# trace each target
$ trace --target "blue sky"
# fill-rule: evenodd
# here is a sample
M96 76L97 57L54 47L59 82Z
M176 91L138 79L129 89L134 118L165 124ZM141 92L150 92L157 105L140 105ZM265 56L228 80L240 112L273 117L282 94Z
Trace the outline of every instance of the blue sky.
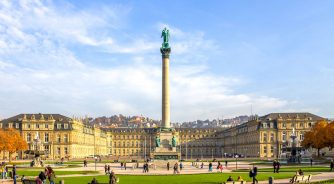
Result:
M171 118L173 122L201 119L224 118L251 113L251 105L254 113L262 115L272 112L310 112L329 118L333 117L334 71L334 15L331 8L334 4L332 1L153 1L51 1L28 0L24 1L0 1L0 117L4 118L20 113L59 113L69 116L97 116L118 114L133 115L142 115L160 119L161 115L161 57L159 51L161 40L160 36L162 28L168 26L171 34L170 43L172 48L171 63Z

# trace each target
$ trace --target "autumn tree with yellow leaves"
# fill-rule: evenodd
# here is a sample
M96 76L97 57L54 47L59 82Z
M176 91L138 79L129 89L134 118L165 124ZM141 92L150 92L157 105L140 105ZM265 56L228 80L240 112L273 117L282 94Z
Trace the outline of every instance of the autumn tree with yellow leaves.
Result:
M18 152L16 151L26 150L28 146L27 145L26 141L23 139L18 131L14 129L10 129L2 130L1 128L0 133L0 151L7 151L9 154L9 161L11 161L11 157L13 153Z
M329 147L330 149L334 148L334 121L328 124L326 120L320 120L312 127L311 131L305 133L304 138L304 139L301 144L303 147L308 148L313 148L317 149L318 156L320 155L320 151L322 148Z

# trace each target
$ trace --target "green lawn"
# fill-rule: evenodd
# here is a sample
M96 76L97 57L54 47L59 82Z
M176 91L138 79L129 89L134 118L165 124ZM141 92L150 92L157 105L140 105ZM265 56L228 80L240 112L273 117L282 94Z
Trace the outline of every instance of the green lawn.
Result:
M248 173L214 173L210 174L205 174L183 175L160 175L154 176L132 175L117 175L120 179L120 184L134 184L132 183L141 184L147 184L151 183L158 184L195 184L193 183L209 184L220 183L227 180L228 177L231 176L236 180L238 176L242 176L244 180L250 181L252 180L248 177ZM84 176L82 177L71 177L57 178L57 182L60 180L64 180L66 184L89 183L94 177L88 176ZM274 175L275 179L291 178L295 174L291 173L282 173ZM264 173L257 176L258 180L267 180L273 174L268 173ZM99 183L108 183L108 176L97 176L96 178Z
M100 172L96 171L59 171L55 170L56 175L63 175L80 174L84 174L82 175L89 174L96 174ZM41 169L42 170L30 169L31 170L25 169L19 169L17 172L19 176L25 175L26 176L37 176L39 175L41 171L45 171Z
M292 167L283 167L285 166L281 167L280 172L295 172L300 169L302 169L303 172L329 172L330 170L330 168L328 167L308 167L304 166ZM260 167L259 172L272 172L273 174L273 168L261 168ZM249 171L246 169L241 169L237 170L233 170L233 172L242 172Z

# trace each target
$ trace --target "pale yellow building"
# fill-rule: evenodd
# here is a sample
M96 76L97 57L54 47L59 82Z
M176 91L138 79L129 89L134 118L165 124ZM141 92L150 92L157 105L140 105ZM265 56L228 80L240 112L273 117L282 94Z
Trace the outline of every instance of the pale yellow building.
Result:
M52 159L67 158L82 158L95 155L112 156L119 158L125 157L130 158L148 158L154 150L155 146L155 137L157 134L157 128L115 128L101 129L95 126L92 126L77 118L71 118L58 114L22 114L0 121L0 128L14 128L20 131L23 138L28 142L29 149L33 149L33 139L38 136L42 143L42 149L48 152L47 157ZM290 152L291 146L290 137L294 128L297 138L297 146L299 151L304 150L300 147L300 143L303 139L305 132L310 130L314 123L322 119L321 117L308 113L272 113L258 118L254 118L243 124L230 128L223 129L213 128L176 128L176 133L178 141L177 145L177 149L181 154L181 159L220 158L237 153L249 157L253 157L270 158L283 157ZM21 151L18 157L27 157ZM5 157L9 155L6 154L0 154Z

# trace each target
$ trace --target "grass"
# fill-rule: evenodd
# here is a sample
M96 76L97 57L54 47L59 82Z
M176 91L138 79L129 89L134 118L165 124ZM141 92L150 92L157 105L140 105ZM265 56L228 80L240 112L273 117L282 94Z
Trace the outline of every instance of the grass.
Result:
M134 183L139 184L146 184L150 183L159 184L192 184L196 183L200 184L215 184L220 183L227 180L228 177L231 176L235 179L240 176L247 181L251 181L251 178L248 177L248 173L212 173L210 174L205 174L183 175L159 175L155 176L149 175L151 176L137 175L118 175L121 184L130 184ZM88 183L95 177L89 176L84 176L82 177L71 177L57 178L57 182L64 180L66 184ZM291 173L281 173L274 176L276 180L277 179L290 178L295 174ZM108 183L108 176L104 175L102 176L95 176L99 183ZM267 180L273 174L269 173L263 173L256 178L259 180Z
M18 173L19 176L25 175L26 176L38 176L42 170L43 171L45 170L41 169L39 170L35 169L18 169L17 173ZM59 171L55 170L56 175L63 175L80 174L84 174L82 175L91 174L97 174L100 172L96 171Z
M280 172L295 172L299 169L302 169L303 172L330 172L330 171L329 167L311 167L300 166L296 167L284 167L280 168ZM259 172L264 172L271 173L269 172L273 173L273 168L261 168L260 167ZM233 172L241 172L250 171L247 169L241 169L237 170L233 170Z
M332 180L328 180L316 182L311 182L311 184L334 184L334 179L330 179Z

